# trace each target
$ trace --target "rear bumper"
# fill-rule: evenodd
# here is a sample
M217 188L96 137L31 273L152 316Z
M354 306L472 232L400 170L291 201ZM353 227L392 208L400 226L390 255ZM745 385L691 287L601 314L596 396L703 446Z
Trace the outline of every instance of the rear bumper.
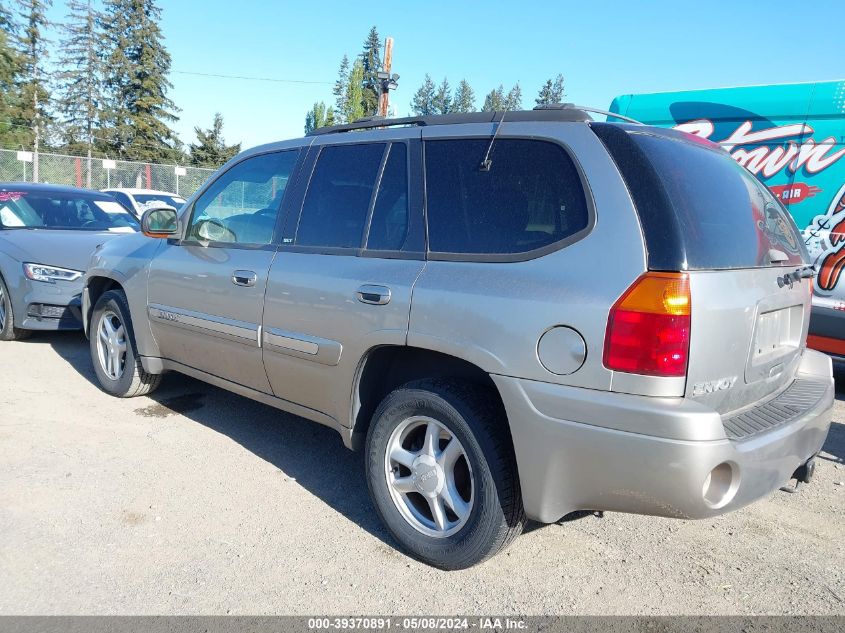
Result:
M728 440L718 414L688 399L643 397L580 389L494 375L507 409L516 453L525 508L529 518L549 523L574 510L607 510L690 519L711 517L742 507L774 491L790 479L793 472L821 449L829 428L834 397L834 388L830 358L812 351L805 352L799 373L800 379L820 382L819 399L785 423L741 441ZM644 433L659 428L661 436Z

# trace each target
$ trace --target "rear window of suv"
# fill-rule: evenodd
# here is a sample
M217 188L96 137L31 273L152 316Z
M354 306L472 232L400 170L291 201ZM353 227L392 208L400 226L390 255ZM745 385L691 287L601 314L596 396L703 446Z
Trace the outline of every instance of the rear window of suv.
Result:
M690 141L631 131L630 137L647 157L666 193L683 243L687 269L726 269L764 267L774 265L799 265L805 262L805 252L800 235L790 215L762 183L724 152L702 146Z
M586 229L589 223L588 207L581 179L572 159L562 147L552 142L523 139L495 139L490 152L491 167L487 171L480 167L492 142L486 139L431 140L425 142L426 190L429 250L434 253L457 255L508 257L556 245Z

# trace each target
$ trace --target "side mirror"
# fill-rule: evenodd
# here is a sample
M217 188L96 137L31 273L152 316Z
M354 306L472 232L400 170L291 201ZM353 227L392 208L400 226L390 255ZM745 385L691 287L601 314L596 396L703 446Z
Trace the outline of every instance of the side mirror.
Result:
M162 206L148 209L143 213L141 221L141 229L144 235L155 238L170 238L178 232L178 216L175 208L167 206Z

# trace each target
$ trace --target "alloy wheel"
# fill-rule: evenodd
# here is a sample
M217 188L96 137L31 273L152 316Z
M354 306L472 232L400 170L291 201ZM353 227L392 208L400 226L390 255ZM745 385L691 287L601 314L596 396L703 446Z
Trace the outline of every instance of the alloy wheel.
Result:
M465 525L472 511L475 493L473 474L464 448L455 435L443 424L432 418L424 416L413 416L402 421L393 431L388 441L384 462L386 478L392 501L403 517L413 528L426 535L438 538L445 538L455 533Z
M97 334L98 338L97 344L98 356L101 368L110 380L118 381L124 373L127 348L127 341L125 328L117 314L109 310L104 313L101 319Z
M6 320L6 297L4 289L0 284L0 332L5 328Z

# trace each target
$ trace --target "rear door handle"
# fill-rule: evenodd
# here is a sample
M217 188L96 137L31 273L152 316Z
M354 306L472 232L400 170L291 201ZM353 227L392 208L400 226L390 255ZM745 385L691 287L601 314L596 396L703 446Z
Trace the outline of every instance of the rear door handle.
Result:
M255 286L257 279L257 275L254 271L242 270L235 270L232 275L232 284L248 287L252 287Z
M356 292L357 300L363 303L377 305L384 305L390 302L391 296L391 291L388 287L379 285L366 284L359 287Z

